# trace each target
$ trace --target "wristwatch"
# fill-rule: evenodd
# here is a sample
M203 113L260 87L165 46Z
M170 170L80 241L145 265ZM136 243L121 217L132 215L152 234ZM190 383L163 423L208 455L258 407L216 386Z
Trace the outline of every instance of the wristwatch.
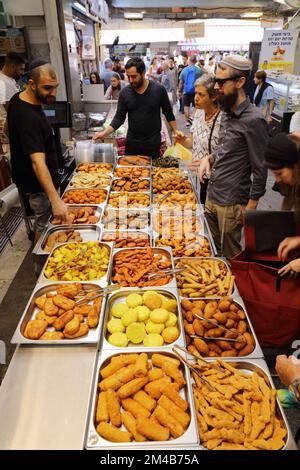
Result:
M296 400L300 401L300 376L299 378L294 380L289 386L289 390L293 396Z

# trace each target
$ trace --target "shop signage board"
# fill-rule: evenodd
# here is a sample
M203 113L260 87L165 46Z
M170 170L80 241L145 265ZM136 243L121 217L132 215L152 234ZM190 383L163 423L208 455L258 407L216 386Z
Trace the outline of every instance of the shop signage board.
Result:
M90 59L92 60L96 58L95 41L94 37L92 36L87 35L83 35L82 54L82 58L85 59Z
M186 39L193 38L198 37L196 38L204 37L205 35L205 23L203 22L199 23L185 23L184 26L184 35Z
M286 72L293 73L294 70L295 54L298 36L298 31L294 30L279 30L273 29L271 30L265 30L260 56L259 67L261 70L276 69L281 69Z

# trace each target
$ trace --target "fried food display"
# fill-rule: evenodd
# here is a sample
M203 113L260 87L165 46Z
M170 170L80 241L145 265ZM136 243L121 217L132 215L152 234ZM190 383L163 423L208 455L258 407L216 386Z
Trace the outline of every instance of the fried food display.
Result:
M177 274L176 277L179 292L181 296L190 298L217 297L230 296L234 289L234 282L235 278L231 273L227 265L222 260L214 259L183 259L176 262L175 267L178 268L186 268L183 272ZM192 256L190 253L185 256Z
M77 166L76 171L79 172L94 173L98 173L103 174L112 172L113 168L113 164L107 163L82 163Z
M164 178L158 179L154 178L152 185L154 194L164 194L170 191L181 194L187 194L193 192L192 186L190 182L186 178L179 176L174 175L168 178Z
M240 305L229 298L224 298L220 300L205 301L203 300L194 300L182 299L181 304L182 313L184 320L184 326L187 349L192 353L196 355L200 354L205 357L227 357L246 356L252 353L255 347L255 340L252 333L244 311ZM197 315L206 318L206 320L200 319ZM197 338L192 337L196 334Z
M73 230L59 230L49 235L47 239L46 240L45 245L43 249L46 252L51 252L55 245L62 243L71 242L82 242L82 238L79 231Z
M196 232L200 233L204 231L204 226L202 220L198 217L191 213L187 214L183 216L171 214L167 212L162 212L158 211L153 213L153 230L163 236L163 238L179 238L181 237L192 238Z
M105 230L120 230L143 229L148 228L150 221L150 214L145 211L129 211L123 210L107 209L102 220L103 225Z
M196 198L193 192L186 194L181 194L173 192L165 198L166 195L159 195L154 198L154 203L160 210L173 211L181 211L179 212L188 211L196 211L198 208L198 203Z
M170 344L177 340L180 335L180 326L178 320L178 311L176 299L153 291L146 291L140 294L134 293L127 295L124 301L112 303L109 313L109 320L107 324L107 341L116 346L120 343L115 344L119 337L114 334L118 333L125 334L124 343L130 346L134 345L155 346ZM144 369L146 365L141 362L141 364L137 363L136 368L140 371ZM140 372L136 372L138 377Z
M112 178L108 175L100 173L88 173L84 171L78 171L71 180L70 184L75 188L103 188L111 185Z
M63 245L55 249L49 258L44 273L45 277L49 280L56 281L89 281L99 279L104 276L107 272L110 254L108 247L98 242L88 242L84 243L71 243Z
M95 224L99 222L99 217L95 216L96 210L95 208L91 207L85 207L83 208L79 208L69 209L68 212L70 222L69 223L70 225L77 224ZM61 225L65 222L58 218L54 218L50 221L52 225Z
M278 450L284 448L287 431L283 422L277 414L276 395L276 390L271 388L267 380L261 373L253 372L249 367L248 373L238 370L233 362L224 362L218 359L216 363L203 369L203 362L199 362L198 367L203 375L215 389L214 391L193 372L194 382L193 391L201 444L211 450ZM244 365L242 369L246 369L248 365ZM219 368L214 368L215 364Z
M100 204L106 201L107 195L107 191L103 189L91 189L87 190L83 189L75 189L66 191L62 198L65 203L70 204Z
M189 237L173 237L169 238L159 237L155 240L155 245L161 247L168 247L172 248L173 256L180 257L185 256L189 257L194 256L199 256L208 257L212 255L211 250L209 242L207 237L199 235L194 235Z
M149 195L141 193L119 192L117 193L111 193L108 200L108 205L112 207L125 209L127 208L131 208L148 207L150 204L150 199Z
M120 232L116 232L104 232L102 236L102 241L109 242L114 242L116 248L123 248L145 247L150 246L150 241L148 233L136 232L125 232L127 231Z
M171 168L173 167L168 168L164 168L160 167L162 168L153 168L152 172L153 176L153 180L164 179L169 179L173 177L176 177L183 176L182 171L178 168Z
M42 296L35 297L34 302L36 309L34 312L34 318L25 325L24 335L27 339L53 341L68 339L74 339L88 335L90 329L97 328L99 321L103 297L88 301L88 299L94 296L94 293L89 293L92 287L77 283L65 285L58 285ZM75 297L79 294L84 295L87 299L87 303L83 305L76 305L76 301Z
M147 156L143 156L139 155L137 156L127 156L121 157L118 161L118 165L125 166L150 166L151 162L151 158Z
M146 179L142 179L138 177L137 178L131 177L132 178L124 177L123 178L119 178L114 180L112 184L112 191L124 192L143 191L149 191L150 189L150 181Z
M123 287L136 287L157 286L161 286L169 283L172 278L170 275L166 275L157 279L150 280L148 276L150 273L172 268L171 260L168 253L156 252L150 247L145 249L141 249L123 250L115 254L113 261L113 271L112 280L114 283L118 283Z
M150 176L150 170L149 168L139 167L127 167L129 168L123 167L117 167L114 172L114 176L118 178L126 177L133 178L149 178Z
M165 441L178 438L184 434L190 423L189 405L182 392L185 388L186 382L180 367L180 362L169 356L155 353L151 355L142 354L125 354L117 356L113 356L108 364L100 370L100 381L98 385L99 392L95 406L95 426L98 434L107 440L114 442L128 442ZM160 372L160 379L155 379L156 373ZM143 364L142 368L138 364Z

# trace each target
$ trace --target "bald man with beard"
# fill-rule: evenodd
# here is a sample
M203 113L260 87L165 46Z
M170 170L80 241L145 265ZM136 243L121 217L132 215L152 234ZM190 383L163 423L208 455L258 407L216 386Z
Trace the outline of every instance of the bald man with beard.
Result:
M52 213L55 218L59 218L64 222L68 223L67 205L60 198L58 192L59 184L58 163L52 130L42 109L42 105L52 105L56 99L57 89L59 85L55 71L50 64L42 60L36 60L29 67L29 81L26 90L15 95L9 103L7 120L11 151L12 179L22 194L27 195L30 206L35 216L35 241L37 241Z

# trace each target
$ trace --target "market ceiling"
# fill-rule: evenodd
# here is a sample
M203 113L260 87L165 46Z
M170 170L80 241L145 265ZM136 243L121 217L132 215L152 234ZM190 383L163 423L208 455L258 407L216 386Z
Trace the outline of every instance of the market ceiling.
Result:
M258 12L262 12L264 18L277 17L285 16L291 13L291 7L287 5L289 2L285 5L276 1L264 0L188 0L150 0L119 0L109 0L108 2L112 18L124 18L124 13L136 12L137 13L142 13L141 19L158 19L185 20L199 18L217 18L240 19L243 14L250 13L254 14Z

